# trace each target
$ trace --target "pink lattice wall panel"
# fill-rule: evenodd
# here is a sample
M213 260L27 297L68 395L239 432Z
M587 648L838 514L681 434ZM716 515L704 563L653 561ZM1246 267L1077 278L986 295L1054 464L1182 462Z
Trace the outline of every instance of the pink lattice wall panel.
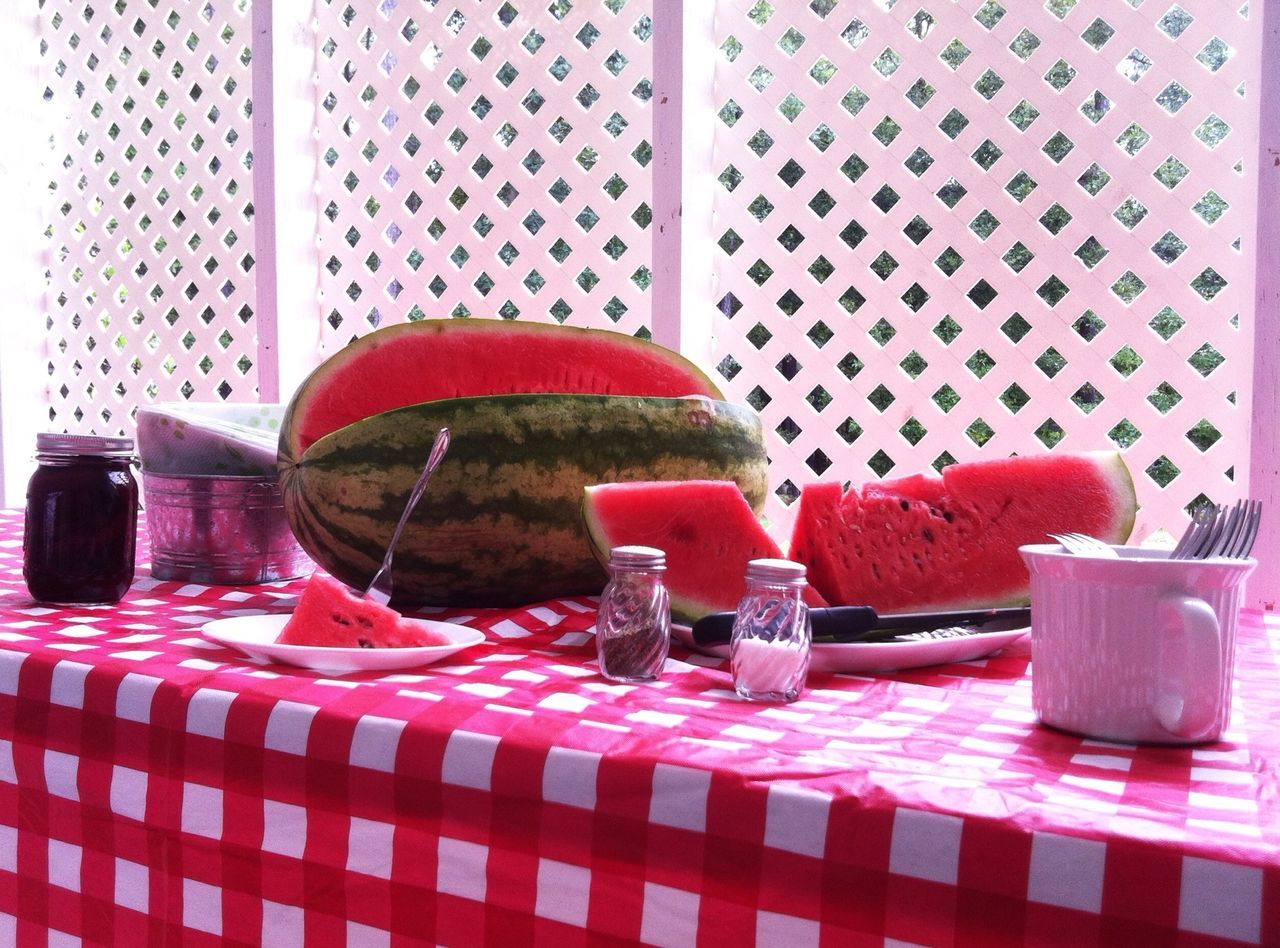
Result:
M1050 0L1046 3L720 0L716 9L716 114L684 119L716 123L715 150L700 160L716 194L713 234L684 233L685 247L715 241L713 304L684 318L714 320L714 354L732 398L754 404L765 422L777 491L767 513L783 536L797 486L818 477L859 480L1014 452L1123 448L1144 504L1139 535L1159 524L1176 529L1184 508L1201 498L1232 499L1248 458L1247 396L1250 387L1253 98L1243 82L1258 67L1259 25L1248 9L1202 0ZM274 106L314 111L317 120L321 357L381 322L449 314L560 321L647 334L651 325L652 231L653 175L653 5L642 0L574 0L364 4L316 0L317 98ZM50 109L58 114L50 158L50 413L55 427L123 431L138 402L178 398L252 400L257 395L247 1L90 4L47 0L41 19Z
M778 492L768 515L785 526L796 485L819 478L860 481L975 458L1054 450L1124 449L1143 506L1138 532L1181 525L1184 507L1201 497L1233 501L1248 466L1248 420L1235 402L1250 386L1252 320L1250 180L1255 106L1243 81L1256 65L1260 33L1247 8L1208 0L1054 0L1033 4L941 0L783 3L725 0L717 16L716 266L716 355L734 396L756 405L766 423Z
M132 412L138 404L156 400L256 400L253 207L250 198L250 66L248 0L154 3L91 3L80 0L47 0L41 5L42 59L47 102L54 117L49 162L51 213L48 228L49 419L53 429L132 433Z
M430 316L465 315L559 321L647 334L649 318L651 186L650 7L636 0L414 3L319 2L321 275L326 350L337 346L383 322Z

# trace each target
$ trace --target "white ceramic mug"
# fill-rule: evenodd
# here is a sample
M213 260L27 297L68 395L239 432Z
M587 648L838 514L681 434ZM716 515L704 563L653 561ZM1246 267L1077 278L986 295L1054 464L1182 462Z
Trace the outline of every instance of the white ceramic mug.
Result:
M1181 744L1217 740L1224 732L1230 717L1237 618L1244 581L1257 564L1253 559L1168 560L1166 551L1118 547L1119 559L1072 555L1056 544L1021 547L1020 551L1031 575L1032 693L1034 710L1042 723L1083 735L1115 741Z

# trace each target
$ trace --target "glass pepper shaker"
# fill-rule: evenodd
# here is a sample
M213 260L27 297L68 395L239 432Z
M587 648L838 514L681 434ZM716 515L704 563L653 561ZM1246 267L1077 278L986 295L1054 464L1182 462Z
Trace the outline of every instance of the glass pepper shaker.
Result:
M608 566L610 577L601 598L596 628L596 640L601 672L608 679L621 682L651 681L658 678L668 653L670 640L670 615L669 594L663 582L666 555L662 550L643 546L621 546L611 549Z
M139 488L130 468L133 457L133 439L127 438L41 433L37 435L37 467L27 486L23 548L23 575L32 597L44 603L77 605L110 604L122 599L134 577Z
M785 559L756 559L748 564L746 575L747 591L737 607L731 638L730 659L735 691L744 698L763 701L793 701L800 695L806 680L810 659L812 634L808 608L802 597L807 586L805 566Z

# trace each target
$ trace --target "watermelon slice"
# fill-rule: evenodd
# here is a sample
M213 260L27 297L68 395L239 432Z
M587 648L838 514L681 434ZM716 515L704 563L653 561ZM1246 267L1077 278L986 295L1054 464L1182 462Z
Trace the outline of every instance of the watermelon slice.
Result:
M1110 543L1125 543L1133 527L1137 504L1131 476L1118 452L1028 456L950 465L941 472L870 483L844 491L838 482L804 485L790 545L791 557L807 566L810 583L832 604L872 606L883 613L993 607L1027 602L1030 577L1017 551L1020 545L1046 542L1048 532L1082 531Z
M782 552L755 516L735 481L690 480L686 481L643 481L586 486L582 513L593 551L600 562L607 562L609 549L622 545L644 545L664 550L668 565L664 579L670 594L672 620L690 625L695 619L713 612L734 610L745 591L745 569L751 559L780 557ZM805 597L813 605L825 604L811 587Z
M396 648L434 646L451 644L450 640L441 633L405 619L393 610L374 601L358 598L349 587L322 573L316 572L311 575L292 616L276 640L279 644L352 648Z
M280 459L288 464L297 461L309 445L339 428L384 411L446 398L527 393L565 393L667 397L703 395L719 400L724 396L711 379L682 355L655 344L618 332L535 323L470 318L423 320L385 327L353 341L316 368L293 395L280 431Z

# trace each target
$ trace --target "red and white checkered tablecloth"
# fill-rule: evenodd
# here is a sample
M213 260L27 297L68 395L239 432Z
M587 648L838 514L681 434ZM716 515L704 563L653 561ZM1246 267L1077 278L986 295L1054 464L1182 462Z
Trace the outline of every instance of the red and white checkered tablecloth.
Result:
M1084 740L1037 727L1031 712L1026 640L980 662L865 676L813 676L802 700L784 707L738 701L722 662L676 649L659 683L622 687L601 679L594 664L592 599L557 600L514 610L440 614L485 630L488 641L447 663L401 673L336 676L253 662L199 635L212 617L289 610L302 583L232 588L151 581L144 565L130 594L117 607L64 610L35 605L20 580L21 514L0 510L0 944L576 944L639 940L659 944L1137 944L1280 943L1280 621L1249 613L1242 624L1234 721L1227 740L1198 748L1142 748Z

